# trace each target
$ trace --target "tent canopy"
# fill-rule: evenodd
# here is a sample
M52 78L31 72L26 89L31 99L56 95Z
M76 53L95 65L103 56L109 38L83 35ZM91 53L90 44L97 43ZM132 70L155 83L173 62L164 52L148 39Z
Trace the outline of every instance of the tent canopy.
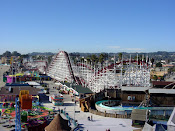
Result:
M61 131L59 130L64 131L70 131L71 129L68 125L68 120L63 119L60 114L57 114L55 117L47 127L45 127L45 130L48 131Z

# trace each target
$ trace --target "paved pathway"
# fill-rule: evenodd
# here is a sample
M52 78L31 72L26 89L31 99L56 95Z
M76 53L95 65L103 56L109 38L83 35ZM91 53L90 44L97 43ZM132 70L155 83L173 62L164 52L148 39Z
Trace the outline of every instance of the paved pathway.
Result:
M172 73L166 80L166 81L170 81L175 82L175 73Z
M69 113L69 116L72 118L76 117L74 118L77 120L81 127L79 130L90 131L106 131L106 129L110 129L110 131L117 131L115 130L122 131L131 131L137 128L135 128L131 126L132 122L131 119L125 119L115 118L105 117L89 113L90 112L82 112L79 106L79 104L78 102L75 106L74 102L70 101L73 99L68 95L64 95L64 105L62 106L53 106L53 104L49 102L45 103L43 103L43 105L49 108L57 107L56 108L56 109L61 108L59 109L63 109L65 108L67 113ZM48 96L53 94L57 92L58 91L52 88L57 86L54 83L50 82L49 83L50 91L50 95L49 93ZM92 116L93 121L89 121L87 118ZM75 111L79 111L79 113L74 113L74 109ZM62 116L65 118L63 115Z
M9 70L10 66L4 65L0 65L0 87L2 87L6 84L3 82L3 73Z

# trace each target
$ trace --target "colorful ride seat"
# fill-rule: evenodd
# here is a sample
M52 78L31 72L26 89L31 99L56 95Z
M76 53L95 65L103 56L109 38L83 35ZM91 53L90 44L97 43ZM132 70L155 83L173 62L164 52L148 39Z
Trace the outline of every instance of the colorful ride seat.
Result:
M32 95L24 94L26 95L22 95L21 100L21 108L24 109L32 109Z
M21 90L19 95L19 99L21 103L21 108L24 109L32 109L32 95L29 95L29 91L27 90Z
M22 95L28 94L29 96L29 90L21 90L19 95L19 99L21 103L21 99Z

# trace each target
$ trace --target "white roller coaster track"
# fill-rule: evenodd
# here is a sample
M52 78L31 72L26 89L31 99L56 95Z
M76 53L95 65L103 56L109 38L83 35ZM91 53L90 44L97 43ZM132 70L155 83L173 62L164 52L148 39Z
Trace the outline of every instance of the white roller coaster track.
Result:
M110 64L107 62L104 64L91 65L86 62L82 62L75 65L73 63L70 59L69 55L66 52L62 51L57 54L55 59L54 59L49 67L47 74L59 81L65 81L65 80L69 82L75 81L77 84L81 84L82 86L90 88L93 92L99 92L104 89L119 88L123 85L129 86L133 86L146 87L150 86L150 73L149 64L140 61L140 65L136 64L139 62L135 61L130 62L132 61L131 60ZM121 71L118 73L116 73L116 70Z

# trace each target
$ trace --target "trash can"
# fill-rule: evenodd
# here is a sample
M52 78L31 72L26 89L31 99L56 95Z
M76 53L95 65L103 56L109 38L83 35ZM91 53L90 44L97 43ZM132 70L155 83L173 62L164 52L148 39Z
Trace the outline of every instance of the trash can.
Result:
M21 111L21 122L26 122L27 120L27 112L23 111L22 113Z

